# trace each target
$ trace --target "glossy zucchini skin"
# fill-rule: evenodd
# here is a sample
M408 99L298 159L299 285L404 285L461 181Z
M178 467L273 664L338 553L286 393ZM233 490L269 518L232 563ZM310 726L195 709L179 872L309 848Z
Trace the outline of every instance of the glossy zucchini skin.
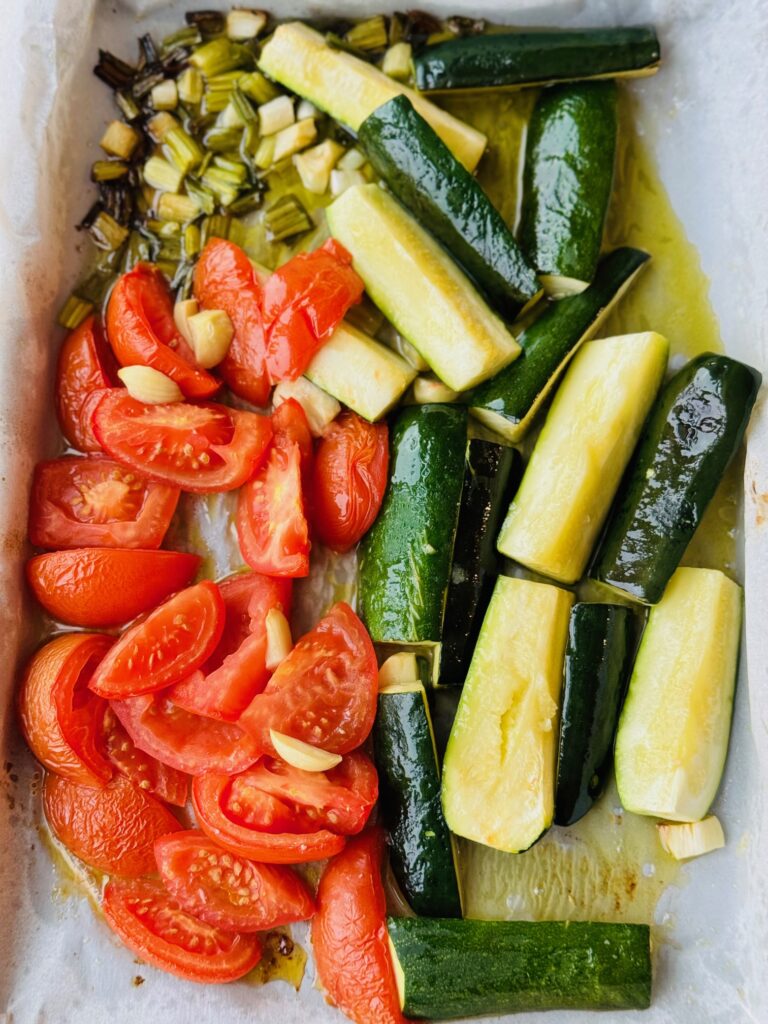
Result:
M668 381L653 406L621 486L589 576L615 587L645 603L657 604L680 561L728 465L742 441L762 378L756 370L727 356L705 353L690 361Z
M489 301L502 315L511 318L541 290L534 271L523 255L513 235L476 180L458 161L427 122L414 108L407 96L401 94L380 107L364 121L359 130L359 138L372 164L394 194L427 230L431 232L474 280Z
M652 971L648 925L586 922L446 920L422 918L388 918L388 930L404 979L404 1014L409 1018L449 1019L555 1009L591 1010L645 1008L650 1005Z
M531 84L599 77L619 77L654 73L660 61L660 46L655 30L649 26L567 31L535 31L469 36L429 46L416 54L413 61L417 88L424 91L465 90L522 86Z
M555 800L555 824L570 825L582 818L602 793L611 764L613 744L632 660L632 612L625 606L591 603L578 603L572 608L565 656Z
M510 491L519 481L521 473L521 458L515 448L473 437L468 443L466 467L452 567L445 612L439 683L444 686L462 686L464 682L485 611L489 602L498 569L498 557L495 546L499 527L511 495Z
M523 185L523 198L519 237L523 250L541 275L584 283L591 282L595 274L602 241L604 219L611 193L617 132L616 85L612 81L568 84L545 90L537 101L528 130Z
M373 734L375 757L380 783L380 806L390 845L390 862L396 879L406 899L417 915L444 917L461 917L461 905L451 838L441 807L440 776L424 687L419 685L406 692L380 692Z
M556 301L548 301L543 313L517 337L523 353L517 360L491 379L462 396L462 401L469 405L473 415L512 442L516 442L524 436L542 404L579 346L595 334L612 305L634 281L650 258L648 252L628 247L621 247L607 254L599 261L594 280L584 292Z
M433 404L405 408L396 416L390 435L390 475L379 516L360 546L359 599L362 617L374 641L422 642L440 640L463 483L467 440L467 411L457 405Z

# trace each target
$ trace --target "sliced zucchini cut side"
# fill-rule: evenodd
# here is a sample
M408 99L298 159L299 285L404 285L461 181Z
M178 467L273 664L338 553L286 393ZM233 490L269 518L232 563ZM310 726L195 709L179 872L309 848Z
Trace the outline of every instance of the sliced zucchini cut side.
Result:
M259 61L260 70L276 81L309 101L355 133L363 122L375 109L395 96L405 94L451 150L459 161L470 171L474 170L484 151L487 139L482 133L454 117L372 65L347 52L331 48L320 33L298 21L280 25L263 47Z
M538 573L568 584L576 583L584 571L646 417L663 379L669 343L655 331L590 341L582 347L571 364L553 402L499 536L498 547L503 554Z
M400 333L417 349L440 379L456 391L462 391L493 375L519 355L519 346L502 321L487 305L469 280L441 247L393 197L375 184L351 187L331 204L326 211L331 234L352 254L354 267L365 283L368 295Z
M555 586L499 576L484 619L446 749L443 768L443 805L449 828L458 835L512 854L529 848L551 825L554 812L555 769L558 714L569 613L574 596Z
M401 891L416 914L442 917L461 917L461 904L453 840L446 825L441 804L439 768L426 693L422 684L417 682L380 690L373 734L375 758L380 780L380 806L389 838L391 866Z
M727 754L739 647L742 613L742 589L719 570L682 567L674 573L661 601L651 609L635 663L617 734L615 757L617 785L622 805L631 812L682 822L699 821L707 814L719 786Z

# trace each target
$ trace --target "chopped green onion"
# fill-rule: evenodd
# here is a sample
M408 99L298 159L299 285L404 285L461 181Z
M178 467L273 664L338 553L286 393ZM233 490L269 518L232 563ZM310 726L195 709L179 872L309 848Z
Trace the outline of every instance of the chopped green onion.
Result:
M275 136L268 136L261 139L254 155L254 162L257 167L263 170L267 169L272 166L275 147Z
M128 165L122 161L114 160L99 160L94 162L91 168L91 180L96 183L114 181L124 177L128 172Z
M202 76L198 69L194 67L187 67L181 74L177 81L177 87L179 98L182 103L196 106L202 101L204 84Z
M243 130L242 127L222 128L224 127L213 127L204 137L204 142L207 148L214 152L225 152L237 149L241 142Z
M382 64L382 71L390 77L400 81L407 81L411 75L412 48L410 44L402 41L393 45L386 51Z
M179 170L184 174L200 165L204 157L204 153L196 140L180 127L168 131L164 139L164 144L168 149L170 158Z
M295 121L295 112L292 98L286 95L281 95L258 107L259 123L261 134L265 136L272 135L292 125Z
M233 90L242 76L242 72L234 71L212 77L207 82L203 100L203 109L206 114L222 112L228 105Z
M94 308L94 303L87 300L73 292L68 298L59 313L57 318L59 325L69 330L73 330L81 324L90 314Z
M185 19L188 25L195 26L203 35L216 35L224 31L225 25L225 17L220 11L202 10L193 12L186 12Z
M185 257L189 259L197 256L201 250L201 232L199 226L194 223L188 223L184 229L183 242L183 249Z
M183 173L173 164L159 156L152 156L145 164L143 170L143 176L146 183L158 190L165 192L175 193L179 191L184 177Z
M201 232L201 241L204 246L209 239L213 237L225 239L229 238L231 223L231 218L227 215L215 215L204 218L202 223Z
M164 55L179 47L188 48L199 45L202 41L202 35L199 28L195 25L189 25L169 35L164 38L161 45Z
M196 179L191 178L187 178L185 184L187 193L195 199L199 206L201 211L208 215L213 214L216 206L216 198L213 192Z
M237 216L242 216L252 212L261 206L263 199L263 192L259 189L255 189L249 192L241 194L228 208L231 214Z
M118 58L109 52L100 49L98 62L93 70L94 74L114 90L131 88L136 77L137 69Z
M174 110L178 104L178 93L176 83L174 79L167 78L153 87L151 91L151 102L155 110L162 111Z
M226 31L229 38L235 41L246 41L256 38L265 28L268 18L265 12L246 9L234 9L228 13L226 20Z
M252 67L254 59L252 52L224 37L214 39L202 45L190 57L190 63L199 69L207 79L228 71L241 68Z
M274 135L275 143L273 158L275 163L287 158L300 151L313 143L318 133L314 119L308 118L291 125Z
M229 106L234 107L242 123L247 124L256 120L256 112L251 103L244 93L236 86L232 92L230 98Z
M83 222L82 226L87 229L97 247L109 251L115 251L125 242L129 234L129 230L119 223L97 203L88 214Z
M141 109L129 91L118 90L114 93L116 104L127 121L132 122L139 118L141 114Z
M244 182L247 176L247 169L238 156L228 156L224 154L220 154L213 157L213 163L215 167L225 171L230 174L240 183Z
M119 158L127 160L132 156L141 139L139 132L131 126L119 120L113 120L107 127L100 141L100 146L108 153Z
M168 132L180 126L178 121L173 115L166 111L160 111L147 120L147 129L152 139L159 143L163 142Z
M356 24L346 33L344 38L349 45L364 51L370 51L384 49L388 43L388 35L386 21L383 15L378 15Z
M216 196L222 206L228 206L236 200L239 190L246 176L246 168L241 165L242 174L224 168L213 166L202 177L202 181Z
M280 241L309 230L313 227L313 221L297 197L292 194L287 194L280 199L265 211L264 220L269 237L274 241Z
M260 71L255 71L244 74L238 82L238 88L251 99L258 104L263 104L279 95L279 91Z

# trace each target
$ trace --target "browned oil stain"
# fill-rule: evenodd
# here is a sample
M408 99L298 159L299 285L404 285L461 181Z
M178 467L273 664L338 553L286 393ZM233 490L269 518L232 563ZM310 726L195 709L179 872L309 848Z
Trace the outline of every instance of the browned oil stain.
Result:
M285 981L298 991L304 977L307 961L307 952L293 939L290 928L286 927L267 933L263 938L263 952L261 962L243 979L250 984L259 985L274 981Z

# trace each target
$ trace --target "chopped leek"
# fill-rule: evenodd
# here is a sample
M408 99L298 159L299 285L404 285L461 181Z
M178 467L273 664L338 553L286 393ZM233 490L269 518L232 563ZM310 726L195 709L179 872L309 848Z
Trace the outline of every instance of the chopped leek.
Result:
M331 172L330 181L330 188L332 196L338 196L349 188L358 185L363 185L367 184L367 180L364 174L359 170L344 170L336 168Z
M128 64L107 51L100 49L98 62L94 68L94 74L114 90L119 90L131 88L136 77L136 68Z
M97 204L89 213L83 223L83 227L87 229L97 247L107 251L116 251L125 242L129 234L129 229L118 223L113 217Z
M228 215L222 214L217 214L205 218L202 223L201 234L201 242L203 246L209 239L213 237L225 239L229 238L231 223L231 219Z
M141 109L129 91L119 90L114 93L116 104L127 121L131 122L137 120L141 115Z
M162 143L169 131L180 127L178 120L171 114L166 111L160 111L147 120L147 128L152 139L158 143Z
M243 75L241 71L231 71L212 77L207 81L203 99L203 109L206 114L219 114L224 111L229 103L232 91L238 84Z
M398 81L407 81L411 75L412 46L408 43L403 41L393 44L386 52L381 66L384 73Z
M128 165L122 161L116 160L99 160L94 162L91 168L91 180L96 183L106 182L118 180L126 176L128 172Z
M312 219L295 195L289 193L281 198L265 211L264 222L270 239L274 241L280 241L309 230L313 227Z
M313 104L309 100L301 99L296 110L296 120L303 120L307 118L318 118L322 116L322 112Z
M202 184L199 180L192 178L187 178L185 182L185 186L187 194L195 199L201 211L209 216L214 213L216 204L216 198L213 192Z
M176 81L170 78L166 78L152 88L150 95L152 105L155 110L161 111L172 110L177 107L179 98Z
M287 158L309 146L315 139L317 135L317 129L314 119L309 118L298 122L276 133L275 137L275 147L273 157L275 163Z
M275 144L275 136L268 136L262 138L254 155L254 162L257 167L263 170L267 169L272 165L274 156Z
M254 71L242 75L238 83L239 89L247 96L258 104L263 104L279 95L279 91L275 85L271 82L259 71Z
M211 40L204 44L192 53L189 59L191 64L200 70L206 79L230 71L246 67L253 64L253 55L250 51L226 38L222 37Z
M179 48L190 48L198 45L202 43L202 35L198 27L193 25L188 25L181 29L164 37L161 43L161 47L163 54L167 54Z
M191 259L197 256L201 250L201 234L199 226L193 223L188 223L184 229L183 240L183 251L184 255L187 259Z
M68 298L59 313L57 320L59 325L69 330L73 330L83 322L90 314L94 308L94 303L73 293Z
M190 66L185 69L179 77L177 81L178 96L182 103L195 106L199 104L202 100L203 94L203 79L201 73L197 68Z
M217 35L224 31L225 27L225 18L223 14L217 11L206 10L185 12L185 19L188 25L193 26L204 35Z
M386 21L383 15L378 15L353 25L344 36L345 41L353 48L364 51L373 51L383 49L388 45L388 34Z
M171 160L184 175L200 165L204 157L204 152L196 140L180 127L172 129L166 133L163 141Z
M258 109L259 125L262 136L273 135L295 123L295 114L293 101L288 95L281 95L261 105Z
M200 205L194 197L189 195L180 195L164 192L159 196L157 207L158 216L165 221L180 223L186 223L196 218L201 212Z
M133 154L141 139L140 133L130 125L118 120L113 120L107 127L99 143L101 147L106 152L121 159L129 160Z
M263 192L258 188L253 190L240 194L236 200L230 204L229 209L230 213L237 216L241 216L252 212L261 206L263 199Z
M240 124L248 124L256 120L257 114L250 101L244 93L236 85L231 94L229 103L224 113L233 108L240 120Z
M214 127L204 135L204 142L207 148L214 153L231 152L239 147L242 136L242 128L232 127Z
M184 175L175 165L159 156L153 156L144 164L143 175L145 182L157 190L174 193L179 191Z
M232 40L241 42L256 38L266 26L268 18L266 12L246 9L234 9L227 14L226 21L226 34Z
M721 824L716 816L712 815L698 822L688 823L661 824L657 826L662 847L677 860L684 860L711 852L725 846L725 838Z

